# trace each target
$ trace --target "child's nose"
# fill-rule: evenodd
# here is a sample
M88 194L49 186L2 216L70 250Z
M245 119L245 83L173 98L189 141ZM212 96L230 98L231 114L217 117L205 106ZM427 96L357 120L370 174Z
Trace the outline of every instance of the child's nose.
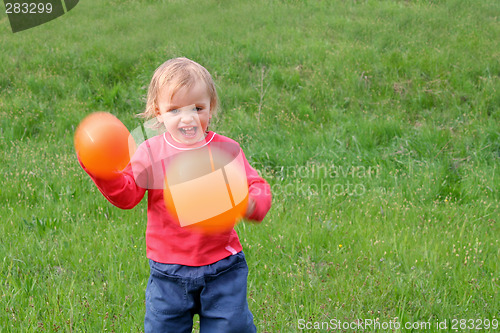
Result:
M193 115L189 112L183 112L182 116L181 121L185 123L189 123L192 122L193 119Z

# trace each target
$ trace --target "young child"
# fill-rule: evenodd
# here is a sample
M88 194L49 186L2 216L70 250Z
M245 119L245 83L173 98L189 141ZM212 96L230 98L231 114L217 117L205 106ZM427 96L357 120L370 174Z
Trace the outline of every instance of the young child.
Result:
M204 67L186 58L175 58L167 61L156 70L149 87L146 110L142 115L148 119L157 119L157 126L164 126L166 132L148 139L139 146L126 169L111 180L99 179L85 169L105 197L114 205L123 209L130 209L139 203L147 190L148 194L148 204L146 237L147 255L150 265L150 276L146 291L145 332L192 332L193 314L199 314L201 332L255 332L256 328L247 301L247 279L248 269L239 239L234 229L213 233L198 232L182 227L165 205L163 193L166 161L172 156L183 152L226 143L236 146L241 152L248 186L248 206L244 219L261 222L271 207L270 187L249 164L239 146L235 141L208 130L209 123L218 106L218 97L212 77ZM202 188L203 195L211 196L211 188ZM192 209L196 209L195 201Z

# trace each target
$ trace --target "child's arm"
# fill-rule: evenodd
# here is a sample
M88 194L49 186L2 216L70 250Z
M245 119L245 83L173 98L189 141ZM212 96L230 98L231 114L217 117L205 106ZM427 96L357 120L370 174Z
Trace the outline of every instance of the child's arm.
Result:
M80 160L79 161L82 167L89 175L103 195L114 205L123 209L130 209L136 206L142 199L145 193L146 189L150 189L149 182L149 175L151 171L151 162L150 157L151 153L151 149L147 141L138 147L136 151L132 157L130 162L122 172L118 173L115 179L108 180L100 179L95 176L87 170Z
M261 177L258 174L256 170L251 167L247 160L242 152L244 159L246 173L249 190L249 199L247 211L245 217L246 219L251 220L255 222L261 222L264 218L269 210L271 206L271 200L272 198L269 184Z
M142 199L145 193L145 189L136 185L131 168L130 163L121 173L117 173L117 177L114 179L108 180L101 179L96 177L88 171L79 159L80 164L96 185L99 190L106 198L112 204L122 209L130 209L136 206Z

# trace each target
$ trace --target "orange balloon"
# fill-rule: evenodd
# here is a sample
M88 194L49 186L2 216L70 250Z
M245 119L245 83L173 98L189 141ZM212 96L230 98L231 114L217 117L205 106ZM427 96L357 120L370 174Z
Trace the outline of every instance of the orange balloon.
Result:
M75 132L74 143L76 151L81 161L90 173L99 178L106 179L112 179L117 177L117 173L124 169L130 161L130 157L135 149L135 144L129 134L130 134L126 127L118 118L111 114L106 112L97 112L89 115L82 121Z
M248 203L248 187L244 165L243 157L239 148L236 144L224 142L218 142L199 149L181 152L166 162L166 174L164 194L164 199L167 210L178 220L179 226L207 234L220 233L230 231L245 214Z

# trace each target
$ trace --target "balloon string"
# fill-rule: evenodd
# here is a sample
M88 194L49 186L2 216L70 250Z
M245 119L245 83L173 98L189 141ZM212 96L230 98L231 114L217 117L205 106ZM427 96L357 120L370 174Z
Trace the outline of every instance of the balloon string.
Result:
M213 157L210 145L208 145L208 148L210 160L212 172L216 171L215 170L214 164Z

